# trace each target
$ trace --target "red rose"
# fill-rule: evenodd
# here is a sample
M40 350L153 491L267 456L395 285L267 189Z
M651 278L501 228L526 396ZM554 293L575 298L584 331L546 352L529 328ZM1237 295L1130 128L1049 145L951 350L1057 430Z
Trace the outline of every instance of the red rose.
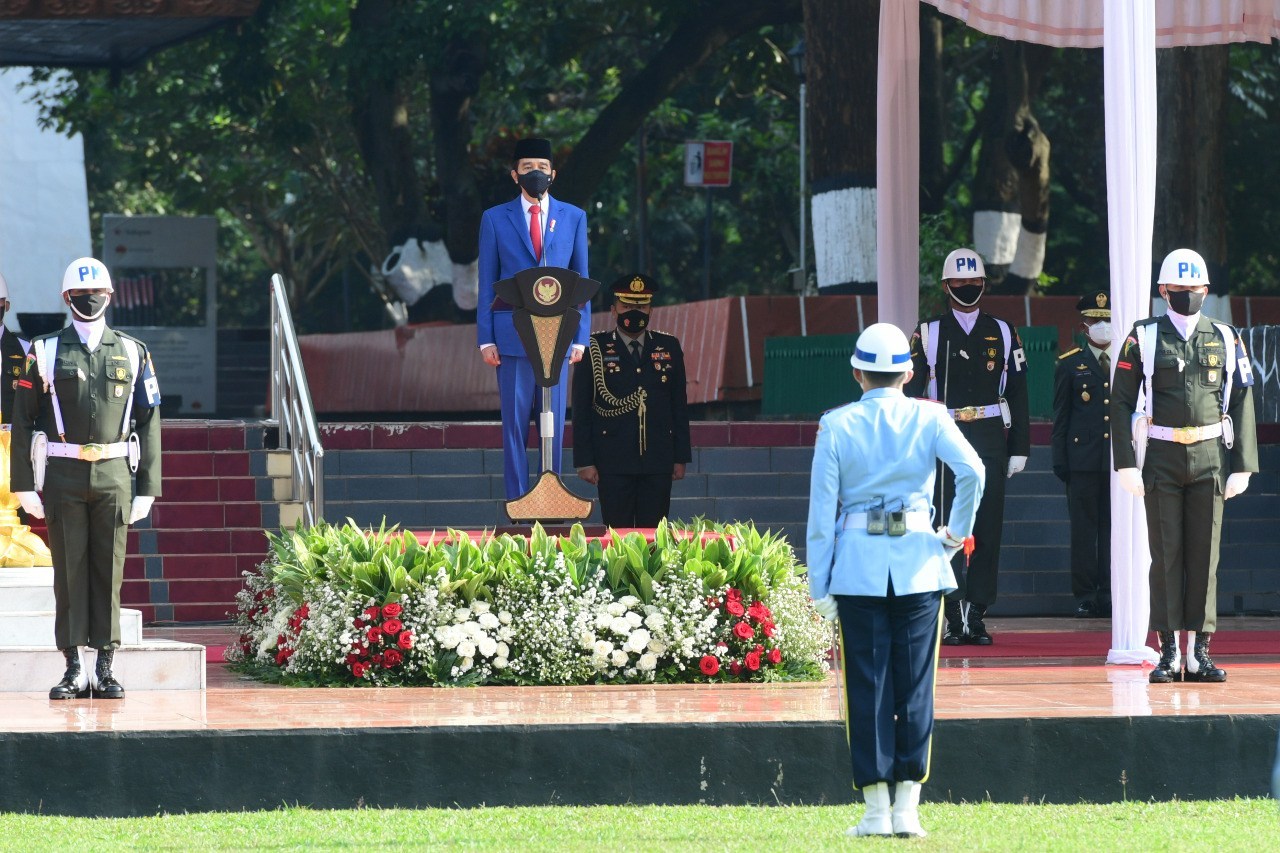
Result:
M756 644L753 649L757 654L762 654L764 651L764 646L761 644Z
M740 600L726 599L725 608L731 615L741 617L746 612Z
M356 662L351 665L352 674L357 678L363 678L368 670L368 664L361 662Z
M365 624L364 620L357 617L353 621L353 627L357 629L363 628Z
M284 646L288 640L284 634L280 634L277 638L277 646Z
M406 630L400 634L397 643L400 649L409 650L413 648L414 638L412 631Z
M733 629L734 635L741 639L751 639L754 635L754 630L750 624L745 621L741 621L736 623Z
M346 662L348 666L350 666L361 660L360 659L360 655L353 653L349 653L346 657Z
M383 617L390 618L398 617L402 612L402 608L400 604L393 602L385 605L382 609Z
M282 666L286 664L289 659L293 654L293 651L287 648L283 648L278 651L275 659L278 666Z
M391 668L398 665L403 662L403 654L395 648L386 650L383 654L383 664L385 668Z
M726 649L728 648L728 644L722 641L717 643L717 648L722 649Z
M367 632L366 636L370 643L375 643L379 642L382 632L380 628L376 627L370 627Z
M759 669L761 664L760 653L755 651L751 651L745 657L745 664L748 669L752 671L755 671Z
M364 611L364 615L370 620L377 620L380 616L381 611L378 606L375 605L368 608Z
M759 622L765 621L770 616L768 608L764 606L762 602L757 601L752 603L750 607L747 611L747 615L751 618Z
M735 588L730 588L726 591L725 596L726 600L736 601L740 602L742 598L742 592Z
M708 677L712 677L719 673L720 667L719 659L712 655L704 655L700 661L700 669L703 674Z
M397 619L387 619L382 626L382 631L388 635L396 635L400 633L403 628L402 623Z
M737 676L741 673L743 668L741 663L735 661L731 663L729 669L732 676Z
M370 659L372 663L377 664L382 664L384 659L383 652L373 654Z
M776 647L769 650L767 657L769 663L773 665L781 664L782 658L781 648Z
M309 615L309 605L305 603L296 611L295 616L300 619L306 619Z
M764 634L767 638L773 637L776 632L774 622L768 621L763 623L761 627Z

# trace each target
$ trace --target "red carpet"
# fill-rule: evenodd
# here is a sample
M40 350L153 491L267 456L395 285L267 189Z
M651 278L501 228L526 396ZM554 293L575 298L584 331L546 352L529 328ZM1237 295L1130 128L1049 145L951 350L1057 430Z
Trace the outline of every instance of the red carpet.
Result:
M220 664L225 662L224 653L227 647L226 645L208 645L206 648L206 662Z
M1110 631L1082 631L1078 632L998 632L993 635L995 643L991 646L941 646L941 658L975 657L1106 657L1111 643ZM1210 651L1215 656L1246 655L1280 655L1280 631L1225 631L1214 635ZM1156 644L1155 633L1150 633L1147 643L1154 648Z

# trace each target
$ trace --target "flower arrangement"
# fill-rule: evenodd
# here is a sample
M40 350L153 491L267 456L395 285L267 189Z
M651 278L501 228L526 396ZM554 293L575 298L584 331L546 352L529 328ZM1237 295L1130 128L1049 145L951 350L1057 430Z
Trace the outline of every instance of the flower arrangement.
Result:
M660 525L651 544L637 533L588 541L579 525L564 537L551 537L536 525L530 536L487 535L476 541L454 530L441 541L424 546L412 533L323 524L270 536L272 553L256 572L248 572L236 604L240 641L228 649L228 657L239 670L267 680L306 685L421 685L645 683L811 680L822 678L830 636L811 607L802 568L786 540L748 524L719 525L700 520L688 525Z

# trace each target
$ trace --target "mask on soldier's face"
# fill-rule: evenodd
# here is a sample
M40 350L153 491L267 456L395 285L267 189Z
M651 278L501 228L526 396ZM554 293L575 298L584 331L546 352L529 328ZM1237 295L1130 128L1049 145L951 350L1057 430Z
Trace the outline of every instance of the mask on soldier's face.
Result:
M92 291L84 294L72 295L70 299L70 307L77 318L87 322L97 320L105 311L110 299L110 294L105 291Z
M983 294L984 286L980 284L978 285L966 284L968 285L953 285L948 288L951 297L960 305L964 307L971 307L977 304Z
M1104 349L1109 346L1113 341L1113 333L1110 321L1101 321L1088 326L1087 335L1090 341L1099 348Z
M649 320L649 313L638 309L632 309L618 314L618 320L620 328L625 332L632 335L636 335L643 331L647 327Z
M1198 291L1182 291L1166 290L1167 300L1170 310L1183 316L1191 316L1200 312L1206 295Z

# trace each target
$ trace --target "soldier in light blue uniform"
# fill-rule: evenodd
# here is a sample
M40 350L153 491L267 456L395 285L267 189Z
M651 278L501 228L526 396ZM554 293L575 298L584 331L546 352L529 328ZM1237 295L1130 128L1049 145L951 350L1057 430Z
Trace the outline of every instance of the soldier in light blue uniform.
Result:
M839 619L845 674L848 736L855 787L862 791L868 807L861 822L846 834L924 836L917 814L921 783L927 779L933 721L933 697L943 595L957 587L949 559L971 534L984 483L984 464L941 404L906 397L901 389L913 373L907 337L892 324L876 323L860 334L852 360L853 375L864 391L861 400L826 413L820 421L813 460L807 538L810 590L817 610L828 620ZM956 478L955 498L945 525L934 519L931 505L937 459L949 465ZM896 787L891 811L890 782Z

